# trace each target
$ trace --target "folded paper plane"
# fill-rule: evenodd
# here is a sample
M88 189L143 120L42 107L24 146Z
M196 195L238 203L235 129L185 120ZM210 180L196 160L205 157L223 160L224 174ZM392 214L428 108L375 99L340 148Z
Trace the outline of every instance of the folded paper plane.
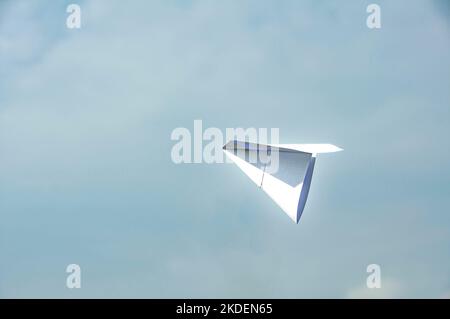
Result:
M225 153L252 181L272 198L294 222L298 223L304 209L310 188L316 158L318 153L329 153L343 150L331 144L262 144L233 140L224 145L223 149Z

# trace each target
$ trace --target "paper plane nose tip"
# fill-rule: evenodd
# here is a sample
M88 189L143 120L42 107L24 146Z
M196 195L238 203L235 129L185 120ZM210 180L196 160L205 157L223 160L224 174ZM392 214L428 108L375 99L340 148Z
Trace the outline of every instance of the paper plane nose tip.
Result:
M225 150L233 149L235 142L236 141L232 140L228 142L223 145L222 149Z

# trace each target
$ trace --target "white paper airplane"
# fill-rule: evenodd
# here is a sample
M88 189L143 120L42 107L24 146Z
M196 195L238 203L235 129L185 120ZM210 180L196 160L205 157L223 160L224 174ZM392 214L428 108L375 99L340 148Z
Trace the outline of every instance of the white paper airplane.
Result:
M305 206L311 183L316 158L318 153L327 153L341 151L342 149L330 144L260 144L233 140L222 146L225 153L255 184L266 192L283 210L294 222L298 223Z

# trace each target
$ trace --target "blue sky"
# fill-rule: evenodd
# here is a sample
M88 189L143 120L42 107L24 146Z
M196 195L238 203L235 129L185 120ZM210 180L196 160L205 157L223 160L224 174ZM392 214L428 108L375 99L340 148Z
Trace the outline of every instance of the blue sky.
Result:
M65 25L67 2L41 1L2 1L0 12L0 297L289 297L406 297L441 297L450 296L450 168L450 104L450 12L446 1L381 1L382 29L370 30L366 26L366 1L133 1L78 1L82 10L82 29L69 31ZM279 127L281 143L334 143L346 151L318 158L308 201L300 224L296 225L233 165L175 164L170 159L172 129L179 127L193 128L194 119L202 119L205 127ZM69 290L65 285L67 264L78 263L82 270L82 288ZM366 289L367 264L379 263L382 273L382 289Z

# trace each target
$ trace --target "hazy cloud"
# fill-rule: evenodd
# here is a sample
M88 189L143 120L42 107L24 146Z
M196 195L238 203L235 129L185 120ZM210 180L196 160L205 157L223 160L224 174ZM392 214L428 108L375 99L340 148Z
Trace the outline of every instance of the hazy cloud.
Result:
M450 247L448 207L450 145L448 141L450 45L447 25L440 22L435 5L424 1L406 9L405 2L382 2L383 28L373 32L365 27L366 8L357 1L341 4L328 2L268 1L185 2L139 1L128 4L118 1L81 2L83 23L80 30L65 29L66 6L48 1L9 1L0 6L0 227L0 296L6 297L353 297L370 296L364 287L367 263L381 263L387 279L381 297L439 297L449 289L440 280L449 277ZM203 119L204 125L219 127L280 127L281 143L333 143L346 149L343 153L319 158L308 203L301 224L295 225L262 193L231 165L174 165L170 159L170 131L180 126L192 129L193 119ZM82 290L75 292L65 289L65 267L70 263L81 264L85 278Z

